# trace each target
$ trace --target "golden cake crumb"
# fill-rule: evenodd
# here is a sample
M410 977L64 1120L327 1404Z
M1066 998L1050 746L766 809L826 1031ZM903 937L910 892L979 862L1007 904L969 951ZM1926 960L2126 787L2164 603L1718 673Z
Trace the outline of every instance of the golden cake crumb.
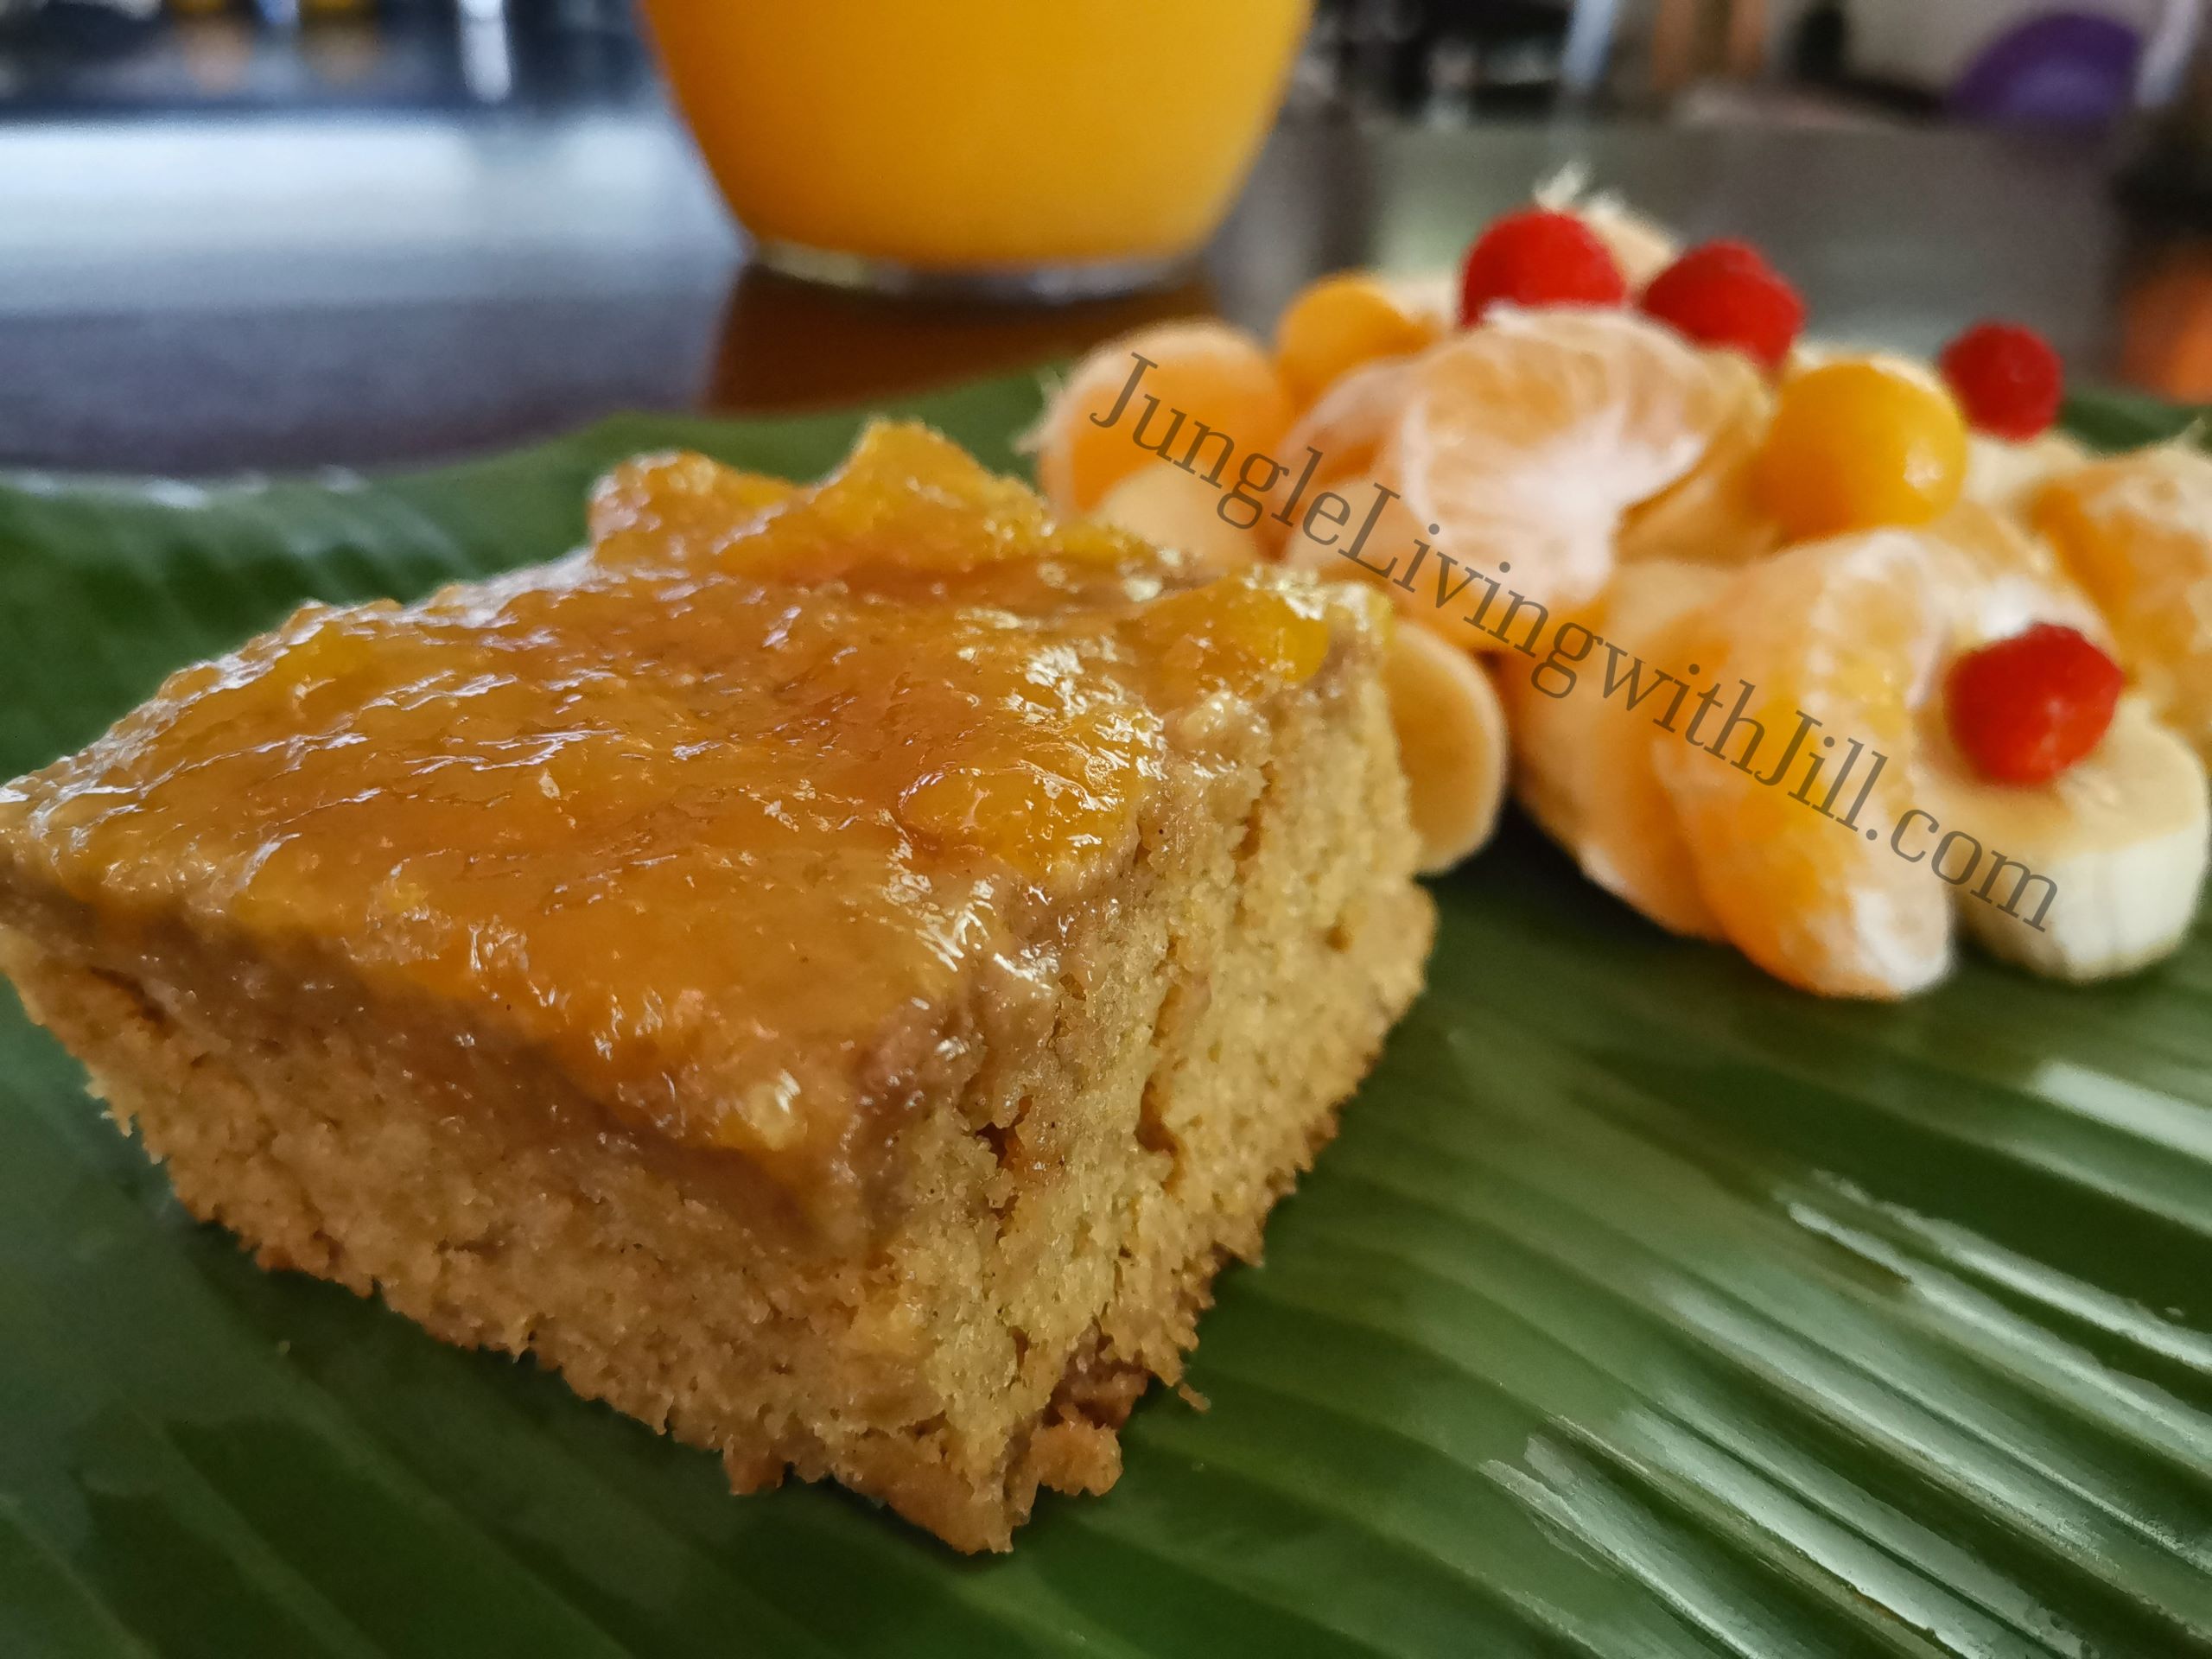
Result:
M1269 571L1217 578L1109 529L1053 522L1036 499L920 429L879 426L824 485L800 490L680 455L629 463L600 488L589 550L555 565L397 605L308 608L228 658L184 671L90 748L0 791L0 965L168 1171L186 1205L239 1233L260 1258L372 1291L446 1339L536 1354L579 1389L721 1455L736 1489L834 1476L967 1549L1005 1548L1039 1488L1103 1491L1119 1471L1116 1431L1152 1376L1175 1382L1217 1264L1257 1253L1261 1230L1418 986L1430 929L1379 672L1387 620L1367 597Z

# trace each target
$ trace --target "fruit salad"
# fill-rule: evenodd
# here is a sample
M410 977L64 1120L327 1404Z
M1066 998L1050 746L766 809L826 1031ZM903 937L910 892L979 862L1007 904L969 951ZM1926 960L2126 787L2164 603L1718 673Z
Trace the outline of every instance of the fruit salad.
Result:
M2212 840L2212 460L2189 441L2096 457L2055 429L2065 388L2059 359L2033 331L1999 321L1965 327L1935 364L1809 341L1804 301L1756 246L1730 239L1688 248L1618 204L1554 190L1480 230L1455 278L1408 281L1353 270L1313 283L1283 313L1271 342L1211 320L1160 324L1098 347L1058 390L1031 438L1040 481L1060 511L1103 519L1219 564L1273 560L1376 586L1400 611L1394 709L1431 870L1448 869L1484 843L1507 790L1591 878L1664 929L1727 944L1783 981L1821 994L1895 999L1945 976L1959 937L2040 974L2082 981L2130 972L2172 950L2191 925Z

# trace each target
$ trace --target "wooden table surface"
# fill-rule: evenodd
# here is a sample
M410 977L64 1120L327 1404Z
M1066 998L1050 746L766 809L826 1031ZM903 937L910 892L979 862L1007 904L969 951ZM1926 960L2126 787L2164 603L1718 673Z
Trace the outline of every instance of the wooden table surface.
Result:
M564 109L41 120L0 124L0 466L185 474L413 461L509 444L627 406L760 411L850 402L1070 352L1142 318L1211 308L1262 328L1303 279L1350 264L1429 270L1451 264L1472 228L1569 161L1692 234L1756 238L1803 288L1823 334L1929 351L1973 316L2006 314L2047 330L2080 375L2108 376L2118 359L2116 308L2126 238L2101 156L2072 144L1963 132L1545 126L1445 130L1332 123L1279 130L1198 275L1173 292L1054 310L897 303L810 289L753 270L680 128L652 95Z

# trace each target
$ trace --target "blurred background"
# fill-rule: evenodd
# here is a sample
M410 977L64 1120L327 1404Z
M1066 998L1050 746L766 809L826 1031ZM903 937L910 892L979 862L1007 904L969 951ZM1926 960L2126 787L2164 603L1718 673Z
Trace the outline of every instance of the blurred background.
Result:
M1160 292L1047 308L893 300L806 286L752 264L670 104L638 16L618 0L0 0L0 464L185 472L397 461L509 442L628 405L753 410L852 401L1075 349L1142 317L1212 308L1262 328L1306 277L1344 264L1444 269L1482 222L1568 163L1690 235L1754 238L1808 296L1815 333L1930 351L1975 315L2007 315L2046 331L2077 374L2193 399L2212 398L2212 46L2199 0L1319 0L1277 126L1237 206L1187 282Z

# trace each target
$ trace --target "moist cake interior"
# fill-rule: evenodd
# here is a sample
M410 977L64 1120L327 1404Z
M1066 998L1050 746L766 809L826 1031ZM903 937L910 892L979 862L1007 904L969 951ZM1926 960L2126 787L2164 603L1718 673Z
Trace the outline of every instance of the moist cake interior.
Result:
M924 433L883 429L830 485L800 494L683 457L618 474L595 505L594 549L567 565L397 607L307 614L226 662L185 672L99 746L0 793L0 964L168 1170L188 1207L235 1230L267 1265L300 1268L384 1299L443 1338L536 1355L578 1389L721 1455L737 1489L834 1476L966 1549L1005 1548L1039 1486L1101 1491L1119 1471L1116 1430L1150 1378L1177 1379L1218 1264L1257 1254L1266 1212L1307 1164L1419 981L1430 931L1378 670L1388 618L1369 598L1267 573L1217 577L1103 531L1052 525L1032 499ZM730 752L671 760L706 721ZM583 731L584 761L549 739Z

